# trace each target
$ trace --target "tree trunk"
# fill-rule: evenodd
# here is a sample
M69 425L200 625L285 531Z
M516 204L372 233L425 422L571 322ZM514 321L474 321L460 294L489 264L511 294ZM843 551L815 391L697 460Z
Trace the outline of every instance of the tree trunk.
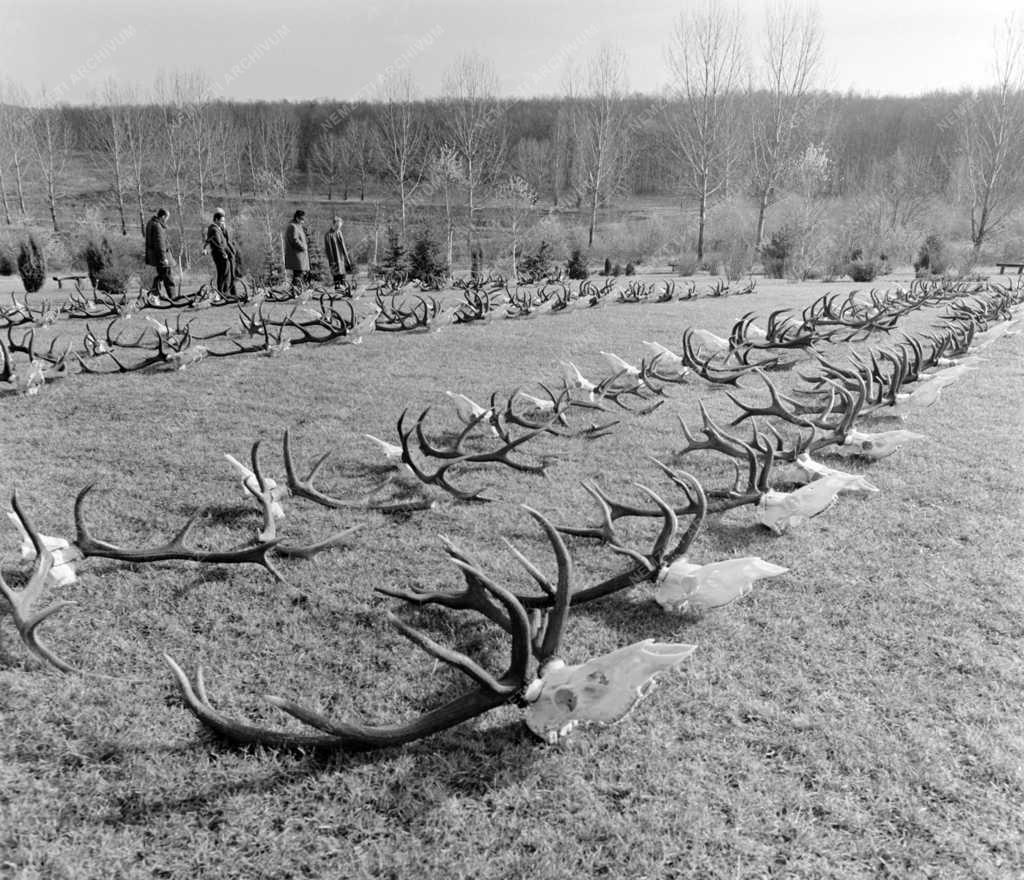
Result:
M759 206L757 223L754 241L755 247L758 248L763 244L767 210L770 192L769 188L765 188L761 192L759 199Z
M13 159L15 174L15 180L18 197L19 209L21 217L24 218L28 215L25 203L23 180L23 176L20 157L16 154Z
M6 225L11 225L11 218L6 190L6 184L3 175L3 169L1 164L0 166L0 200L3 208L5 221Z
M706 216L706 204L707 200L706 195L702 194L699 203L697 250L697 257L699 261L703 260Z
M593 243L598 209L599 197L598 190L595 188L591 204L588 239L588 247L592 247Z

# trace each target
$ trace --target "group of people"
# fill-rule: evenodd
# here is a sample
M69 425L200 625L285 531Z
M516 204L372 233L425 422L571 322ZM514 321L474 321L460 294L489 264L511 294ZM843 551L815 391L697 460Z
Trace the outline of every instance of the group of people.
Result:
M217 275L216 284L219 293L234 295L238 269L238 257L228 230L224 211L218 207L207 229L202 253L212 258ZM160 207L148 222L145 231L145 263L157 270L151 289L156 293L163 287L166 298L173 298L174 284L171 272L172 262L167 233L168 210ZM309 241L304 224L305 212L298 209L284 231L284 268L291 273L291 285L299 289L306 281L310 272ZM349 291L347 276L355 270L342 233L343 221L341 217L335 216L331 227L324 235L323 250L331 272L335 290Z

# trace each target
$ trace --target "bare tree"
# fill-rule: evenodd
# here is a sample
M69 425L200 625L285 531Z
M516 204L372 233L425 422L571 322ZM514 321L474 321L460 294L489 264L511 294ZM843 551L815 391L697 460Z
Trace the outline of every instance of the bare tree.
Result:
M288 182L293 171L297 157L299 126L292 107L285 105L273 105L260 115L259 137L263 160L263 167L275 173L278 179Z
M516 281L518 277L518 264L519 238L520 228L522 223L537 200L537 195L530 183L521 176L515 175L510 177L502 184L498 188L497 194L499 203L503 206L508 217L511 229L512 241L511 255L512 259L512 280Z
M962 144L962 160L970 206L971 236L975 259L987 237L1001 226L1018 203L1024 175L1024 32L1011 18L1001 27L1002 39L997 37L993 64L996 81L995 88L978 95L963 117Z
M7 162L12 173L18 204L19 215L23 219L28 215L25 201L26 175L30 152L32 111L28 107L28 96L22 87L9 79L4 83L0 96L0 150L3 154L0 166Z
M32 113L30 130L32 135L31 144L36 167L39 172L51 218L54 232L59 231L56 209L56 203L64 184L64 177L72 140L71 131L61 108L45 106L45 96L44 105Z
M185 200L190 190L190 172L192 152L188 131L185 124L191 98L188 79L177 73L169 77L164 75L157 76L154 92L159 109L157 124L158 136L154 139L161 151L158 155L159 163L165 170L175 204L179 233L179 262L187 266L190 262L190 252L188 246L185 223Z
M127 234L127 222L124 196L127 182L129 165L125 119L128 113L120 87L114 79L107 78L99 95L102 102L93 107L89 119L89 141L102 158L111 186L118 210L122 236Z
M763 58L763 88L768 92L764 99L755 102L752 117L752 183L759 207L754 242L759 246L763 241L766 215L780 182L806 145L806 124L815 99L812 89L822 58L822 36L819 10L815 6L798 7L793 0L781 0L767 9Z
M571 74L567 83L568 96L573 102L572 127L577 159L576 184L581 203L586 204L589 215L588 230L588 244L592 247L599 208L622 187L629 159L629 136L625 92L625 56L609 46L603 46L591 61L588 70L586 91L578 95Z
M458 151L450 145L444 144L437 149L429 167L429 183L434 193L441 192L445 206L447 262L450 268L454 254L454 232L455 228L452 198L458 187L464 184Z
M332 201L334 194L334 188L345 174L345 169L342 150L342 138L332 129L321 133L313 143L310 152L309 160L311 170L315 175L319 182L325 186L327 199Z
M493 180L499 169L504 155L506 140L502 107L497 97L498 81L493 62L478 55L465 55L447 73L445 79L446 96L444 117L447 139L458 155L465 187L467 211L467 243L469 251L473 249L475 233L475 217L481 190Z
M415 104L415 89L411 75L406 72L388 78L383 87L377 119L377 153L382 171L392 180L399 195L401 234L404 241L406 234L408 201L419 187L423 179L427 140L426 130L421 113Z
M713 0L707 0L703 6L689 9L679 15L668 51L668 58L680 99L668 107L668 121L671 134L670 149L680 168L684 190L697 201L698 215L697 257L703 259L708 202L726 185L731 159L737 148L737 127L738 91L743 62L742 23L738 7L729 12Z
M342 137L342 153L344 165L359 179L359 201L365 201L367 181L376 168L374 160L374 148L375 136L373 127L367 119L351 120L346 127Z
M215 134L214 130L215 120L208 98L210 89L206 76L199 71L182 75L185 103L182 109L183 123L190 153L190 171L194 184L194 190L200 215L204 217L207 213L206 200L211 178L217 164L214 149Z
M145 181L150 171L150 163L154 148L156 114L153 108L142 104L134 92L125 90L122 94L125 103L122 116L125 154L136 201L140 233L144 236L146 219L144 201Z

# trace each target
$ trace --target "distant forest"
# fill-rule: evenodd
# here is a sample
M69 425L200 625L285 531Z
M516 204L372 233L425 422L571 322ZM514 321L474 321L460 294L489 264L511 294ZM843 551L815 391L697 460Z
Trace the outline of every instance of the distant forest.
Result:
M208 85L199 74L162 74L145 95L111 81L93 106L35 106L17 86L8 83L0 107L0 221L13 229L32 226L67 235L83 223L135 238L158 203L168 205L186 265L215 206L226 206L248 250L272 261L288 210L302 202L319 225L336 211L351 220L361 260L374 261L383 240L430 234L454 264L482 245L495 262L545 243L563 252L575 247L624 260L687 259L751 264L770 243L786 249L793 274L824 272L856 253L909 262L928 234L948 238L965 263L1006 254L1024 260L1024 220L1018 206L1024 180L1024 104L1019 53L997 68L987 91L880 97L825 92L813 87L821 43L812 21L792 20L788 40L768 41L762 80L755 89L744 78L724 20L693 15L673 37L675 81L663 97L625 93L623 57L604 48L562 96L511 100L498 96L493 68L480 56L465 56L450 70L446 98L422 101L408 72L387 77L376 102L226 102L207 99Z

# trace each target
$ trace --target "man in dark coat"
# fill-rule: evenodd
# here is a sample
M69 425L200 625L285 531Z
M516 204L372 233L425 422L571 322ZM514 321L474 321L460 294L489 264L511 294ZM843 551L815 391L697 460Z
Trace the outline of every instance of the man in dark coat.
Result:
M324 239L324 252L332 273L335 290L345 291L351 297L351 289L346 282L346 275L353 269L342 232L343 221L341 217L335 216L332 228L326 232Z
M156 276L151 286L153 292L158 292L162 282L165 289L165 296L169 299L173 299L174 285L171 275L171 261L167 238L166 219L169 213L163 208L159 208L147 223L145 233L145 264L156 268Z
M284 234L284 247L285 269L292 271L292 286L297 288L302 285L310 268L308 246L308 242L303 224L305 212L297 209Z
M208 226L204 247L204 253L209 253L213 259L217 273L217 289L219 293L234 295L236 291L235 284L235 251L230 239L226 226L224 213L218 209L213 216L213 222Z

